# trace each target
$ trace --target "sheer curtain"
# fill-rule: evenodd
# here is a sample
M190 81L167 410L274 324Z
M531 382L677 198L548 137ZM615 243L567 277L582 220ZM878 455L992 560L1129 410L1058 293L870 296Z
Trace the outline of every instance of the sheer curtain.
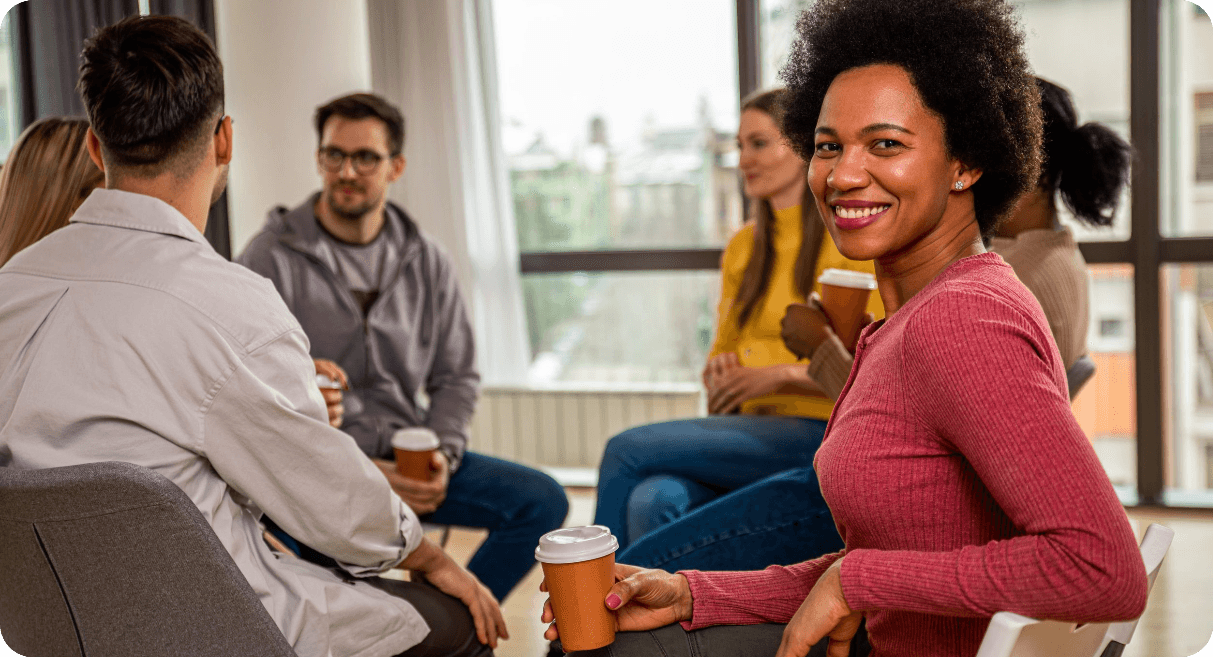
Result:
M484 383L491 385L523 384L530 359L523 308L517 242L510 191L499 129L491 8L489 0L428 0L424 2L399 2L395 0L368 0L373 85L376 91L399 105L406 118L406 154L408 165L402 181L395 186L391 196L405 207L427 233L444 245L455 262L463 290L471 305L477 341L478 363Z

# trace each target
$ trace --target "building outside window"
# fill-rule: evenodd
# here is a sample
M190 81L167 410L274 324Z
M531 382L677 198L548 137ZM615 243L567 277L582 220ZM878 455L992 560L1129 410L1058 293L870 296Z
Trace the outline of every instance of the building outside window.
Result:
M524 254L578 251L721 248L743 220L735 141L738 110L735 1L731 0L692 0L658 3L641 0L495 0L494 15L502 129L520 251ZM523 288L532 364L526 378L532 383L690 383L697 382L711 341L719 278L712 272L569 273L524 275Z

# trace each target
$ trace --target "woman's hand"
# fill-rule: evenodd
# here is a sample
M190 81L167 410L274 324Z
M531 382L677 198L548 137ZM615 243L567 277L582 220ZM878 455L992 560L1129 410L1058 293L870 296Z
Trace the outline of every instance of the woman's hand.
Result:
M335 362L324 359L313 359L316 373L327 377L340 388L320 388L321 394L325 399L330 425L337 428L341 427L344 411L342 390L348 389L348 379L346 374Z
M730 371L741 367L738 356L735 352L725 352L715 356L708 361L702 373L703 384L710 392L723 377Z
M856 633L863 618L862 613L851 610L844 597L841 585L840 572L844 557L834 562L822 575L786 627L776 657L804 657L815 644L828 637L830 641L827 653L828 657L848 657L851 640Z
M785 346L800 359L810 358L817 349L834 332L827 315L821 307L819 298L813 292L805 304L794 303L789 305L781 322L781 333Z
M751 399L776 392L784 385L793 381L793 375L788 365L773 365L761 367L745 367L739 366L728 370L713 381L714 385L709 387L708 410L710 414L727 414L736 411L742 403ZM793 364L792 367L803 370L806 366Z
M693 607L689 585L684 576L653 569L647 569L621 564L615 564L615 582L603 603L616 613L618 631L640 631L660 628L675 622L691 620ZM551 624L544 634L545 639L554 640L559 636L550 599L544 603L541 621ZM547 592L546 581L540 584L540 591Z

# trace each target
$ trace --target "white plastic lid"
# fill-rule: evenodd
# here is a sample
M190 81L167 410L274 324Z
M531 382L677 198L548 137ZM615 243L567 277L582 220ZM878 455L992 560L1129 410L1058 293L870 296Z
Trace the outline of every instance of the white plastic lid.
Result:
M323 389L341 389L341 384L335 381L326 375L322 374L317 374L316 377L317 386Z
M877 283L874 275L866 272L829 268L824 270L818 279L819 283L845 287L872 290L876 289Z
M607 527L599 525L592 525L554 530L542 536L535 551L536 560L543 563L562 564L582 562L600 558L618 550L618 542Z
M439 448L440 442L438 436L430 429L423 427L410 427L398 430L393 435L391 442L393 448L409 451L425 451Z

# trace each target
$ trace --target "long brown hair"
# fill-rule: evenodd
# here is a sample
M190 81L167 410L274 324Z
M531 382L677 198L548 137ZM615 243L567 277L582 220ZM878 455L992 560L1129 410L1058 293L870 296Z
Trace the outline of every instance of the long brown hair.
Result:
M774 259L774 249L771 238L771 227L775 218L771 203L765 199L750 199L749 213L754 223L754 244L734 304L740 308L737 318L737 327L744 326L767 291ZM803 233L801 247L795 266L794 275L797 291L806 296L813 290L817 260L824 234L824 228L810 190L806 184L801 201L802 229ZM753 93L742 100L741 111L752 110L760 111L771 117L778 126L782 123L786 93L783 87Z
M14 146L0 176L0 265L4 264L15 254L50 233L66 225L69 218L93 189L104 182L104 176L91 160L84 145L88 122L82 119L53 117L40 120L29 126L21 135Z

